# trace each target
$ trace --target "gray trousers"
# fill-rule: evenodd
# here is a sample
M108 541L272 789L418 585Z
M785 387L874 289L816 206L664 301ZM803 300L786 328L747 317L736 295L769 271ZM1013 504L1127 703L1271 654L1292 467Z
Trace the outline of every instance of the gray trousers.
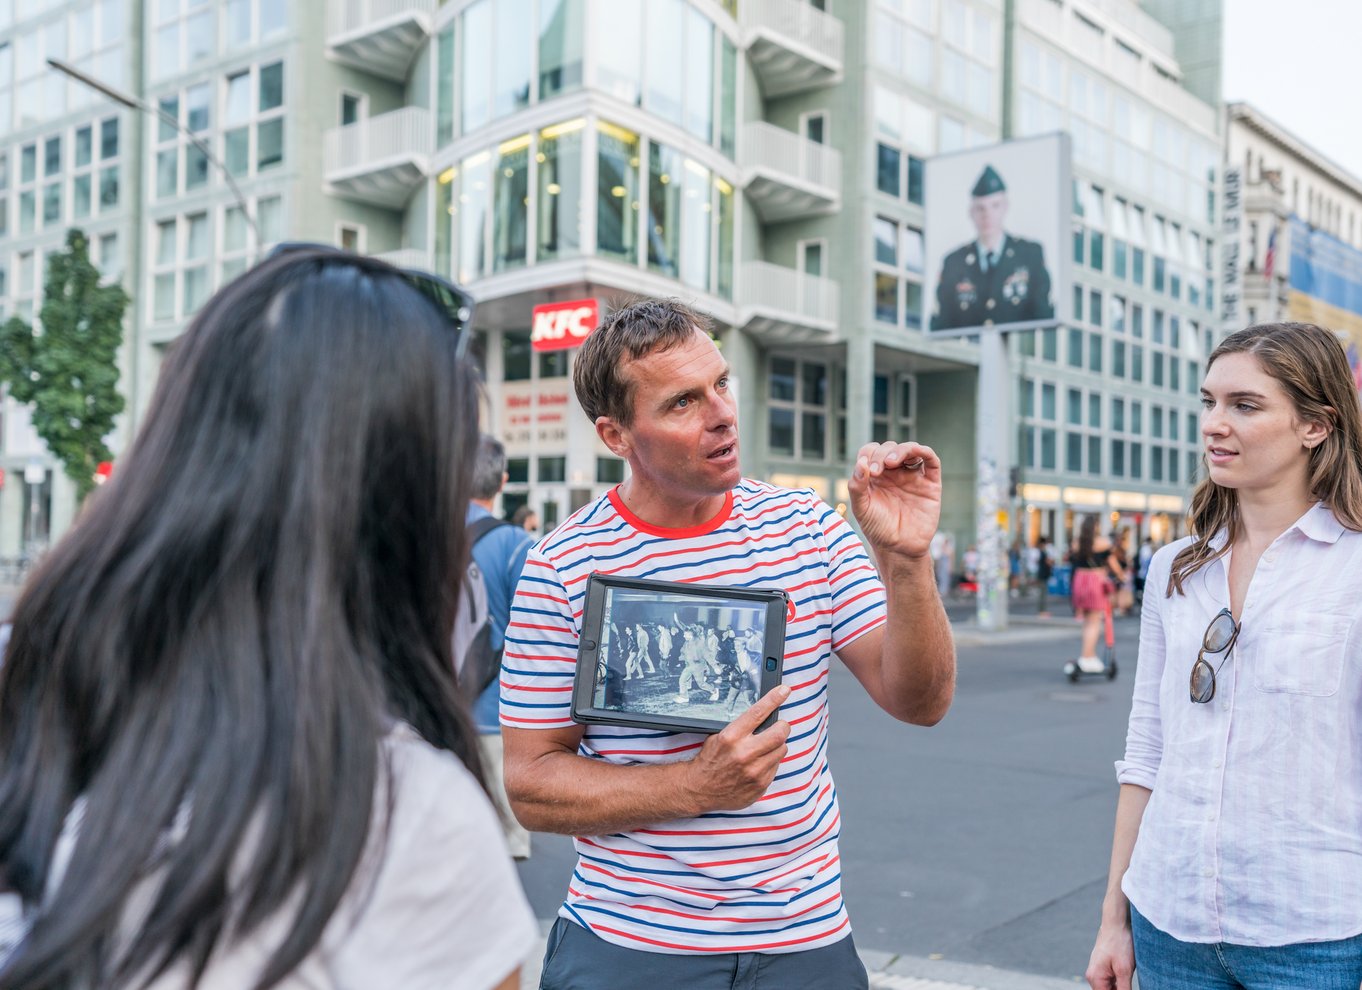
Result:
M830 946L787 954L721 953L698 955L676 955L635 950L604 941L577 924L558 917L548 936L540 990L638 990L651 987L660 990L829 990L869 990L868 975L856 951L851 934Z

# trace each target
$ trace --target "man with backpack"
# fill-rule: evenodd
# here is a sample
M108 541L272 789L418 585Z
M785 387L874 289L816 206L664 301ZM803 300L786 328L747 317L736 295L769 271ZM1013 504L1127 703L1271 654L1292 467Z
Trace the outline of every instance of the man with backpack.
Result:
M503 820L508 846L514 858L523 859L530 855L530 835L512 815L504 791L502 767L502 740L498 714L500 664L512 597L534 538L523 529L495 518L492 505L507 479L505 448L495 437L482 434L474 466L472 490L466 521L472 557L459 611L470 609L473 626L471 637L459 635L460 624L469 621L465 615L456 624L456 652L461 687L476 698L473 707L488 784ZM460 638L471 639L467 644L457 644Z

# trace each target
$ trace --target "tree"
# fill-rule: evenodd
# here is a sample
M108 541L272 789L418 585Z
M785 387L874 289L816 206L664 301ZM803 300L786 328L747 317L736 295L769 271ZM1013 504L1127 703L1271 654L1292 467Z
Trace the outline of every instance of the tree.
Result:
M113 459L105 442L125 404L117 389L119 374L117 358L123 337L122 320L129 298L120 285L101 286L99 270L90 262L88 238L79 228L68 230L65 250L49 255L38 329L14 316L0 328L0 382L7 382L13 398L31 406L33 427L76 486L80 500L94 488L94 474L99 462Z

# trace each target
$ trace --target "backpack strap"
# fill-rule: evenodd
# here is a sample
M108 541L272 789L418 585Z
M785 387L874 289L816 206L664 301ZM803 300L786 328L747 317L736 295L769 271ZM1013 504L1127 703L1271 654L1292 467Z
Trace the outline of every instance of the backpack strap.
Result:
M510 526L511 524L494 516L488 515L479 518L466 527L470 537L470 547L476 544L485 536L492 531L502 526Z

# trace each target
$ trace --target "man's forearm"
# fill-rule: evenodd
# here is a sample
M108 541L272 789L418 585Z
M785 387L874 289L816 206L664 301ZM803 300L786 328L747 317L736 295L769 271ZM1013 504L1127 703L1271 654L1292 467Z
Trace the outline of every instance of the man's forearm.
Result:
M514 766L508 761L504 780L510 802L519 822L529 830L570 835L602 835L632 830L674 820L697 817L706 810L687 785L687 764L617 765L562 751L542 754L522 765Z
M948 618L938 592L932 561L929 556L911 557L885 553L878 555L879 569L887 591L887 618L881 656L882 707L896 718L916 724L933 725L944 717L953 699L956 668L954 643Z

